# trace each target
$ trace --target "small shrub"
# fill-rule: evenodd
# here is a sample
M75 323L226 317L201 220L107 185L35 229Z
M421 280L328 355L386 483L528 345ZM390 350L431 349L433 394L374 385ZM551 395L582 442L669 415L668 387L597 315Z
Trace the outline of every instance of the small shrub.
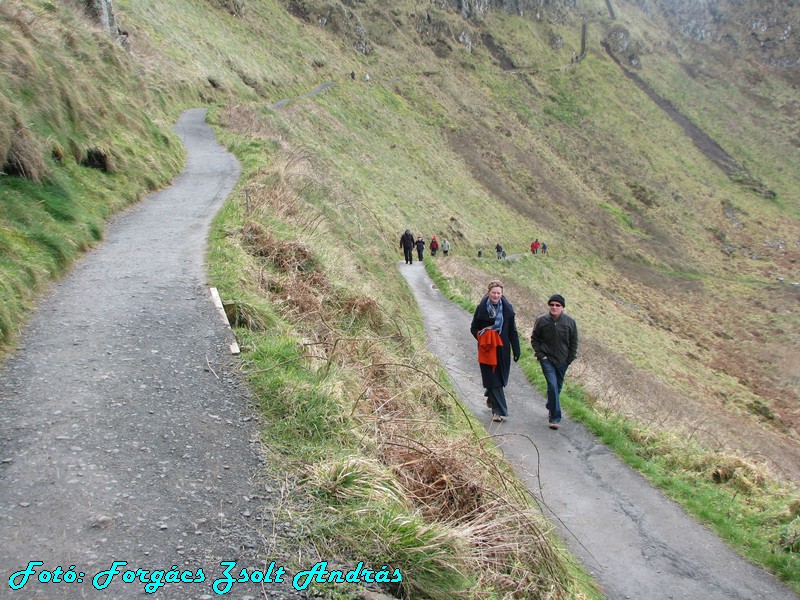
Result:
M778 547L783 551L789 553L800 553L800 517L795 517L792 521L785 526L780 533L778 539Z

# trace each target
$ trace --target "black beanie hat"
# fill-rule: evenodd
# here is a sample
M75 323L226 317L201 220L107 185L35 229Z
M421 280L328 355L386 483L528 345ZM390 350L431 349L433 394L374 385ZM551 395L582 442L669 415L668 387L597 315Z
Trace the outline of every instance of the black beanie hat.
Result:
M563 296L559 294L555 294L550 297L548 301L548 305L552 302L557 302L561 304L563 308L564 307L566 306L565 300Z

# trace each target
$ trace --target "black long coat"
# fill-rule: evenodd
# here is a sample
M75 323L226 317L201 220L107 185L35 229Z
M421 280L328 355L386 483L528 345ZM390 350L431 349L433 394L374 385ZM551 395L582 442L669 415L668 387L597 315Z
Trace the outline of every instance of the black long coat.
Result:
M415 245L415 238L411 232L407 230L400 238L400 246L406 249L413 249Z
M515 313L513 307L507 298L502 296L504 322L500 335L503 345L497 348L498 358L498 366L494 369L488 365L480 364L482 383L485 388L492 388L507 385L510 372L511 356L520 357L520 343L515 321ZM486 305L488 295L485 295L476 308L472 321L470 329L472 336L477 340L478 331L494 325L494 319L490 317Z

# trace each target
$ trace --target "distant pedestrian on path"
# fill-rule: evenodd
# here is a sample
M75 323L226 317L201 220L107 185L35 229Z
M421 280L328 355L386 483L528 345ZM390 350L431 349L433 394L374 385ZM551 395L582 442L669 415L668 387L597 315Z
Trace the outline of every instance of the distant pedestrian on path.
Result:
M439 248L439 244L436 235L433 235L430 245L431 256L435 257L437 254Z
M541 245L541 254L544 255L547 253L547 244L544 242L542 242Z
M417 251L419 261L423 261L423 254L425 246L425 242L422 236L418 236L415 243Z
M451 247L450 242L446 239L448 238L444 238L442 244L442 248L443 254L444 256L448 256Z
M478 258L481 258L482 256L482 247L479 247L477 252Z
M497 258L500 259L503 257L503 249L501 245L501 244L498 243L495 248L497 254Z
M400 240L400 247L404 250L405 264L413 264L413 249L415 245L415 240L412 232L408 228L401 237Z
M509 416L504 390L509 378L511 359L517 362L520 356L520 343L515 321L515 313L511 304L503 294L503 286L500 281L494 280L489 283L486 294L476 308L470 327L471 334L478 342L479 362L483 386L487 391L487 403L493 412L493 421L502 422Z
M564 313L565 301L564 297L555 293L548 301L549 312L537 317L531 336L531 343L536 357L539 362L547 383L547 404L549 425L550 429L558 429L562 417L560 403L560 394L567 369L576 358L579 344L577 324L572 317Z
M541 245L537 237L531 245L531 250L532 254L537 254L539 249Z

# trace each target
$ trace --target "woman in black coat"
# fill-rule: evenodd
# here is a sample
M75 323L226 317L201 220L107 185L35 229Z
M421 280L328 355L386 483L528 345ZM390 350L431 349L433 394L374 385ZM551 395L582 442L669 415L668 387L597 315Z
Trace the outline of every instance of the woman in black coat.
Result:
M481 362L480 367L483 385L488 395L487 403L492 409L494 421L503 421L508 416L508 412L504 389L508 382L511 359L515 362L520 358L520 343L515 321L515 313L512 305L504 295L502 282L495 280L489 283L487 292L476 308L470 328L471 333L480 345L481 341L480 337L488 329L492 329L498 333L503 345L496 348L496 366Z
M422 236L418 236L418 237L415 243L418 255L419 261L423 261L423 254L425 246L425 242Z

